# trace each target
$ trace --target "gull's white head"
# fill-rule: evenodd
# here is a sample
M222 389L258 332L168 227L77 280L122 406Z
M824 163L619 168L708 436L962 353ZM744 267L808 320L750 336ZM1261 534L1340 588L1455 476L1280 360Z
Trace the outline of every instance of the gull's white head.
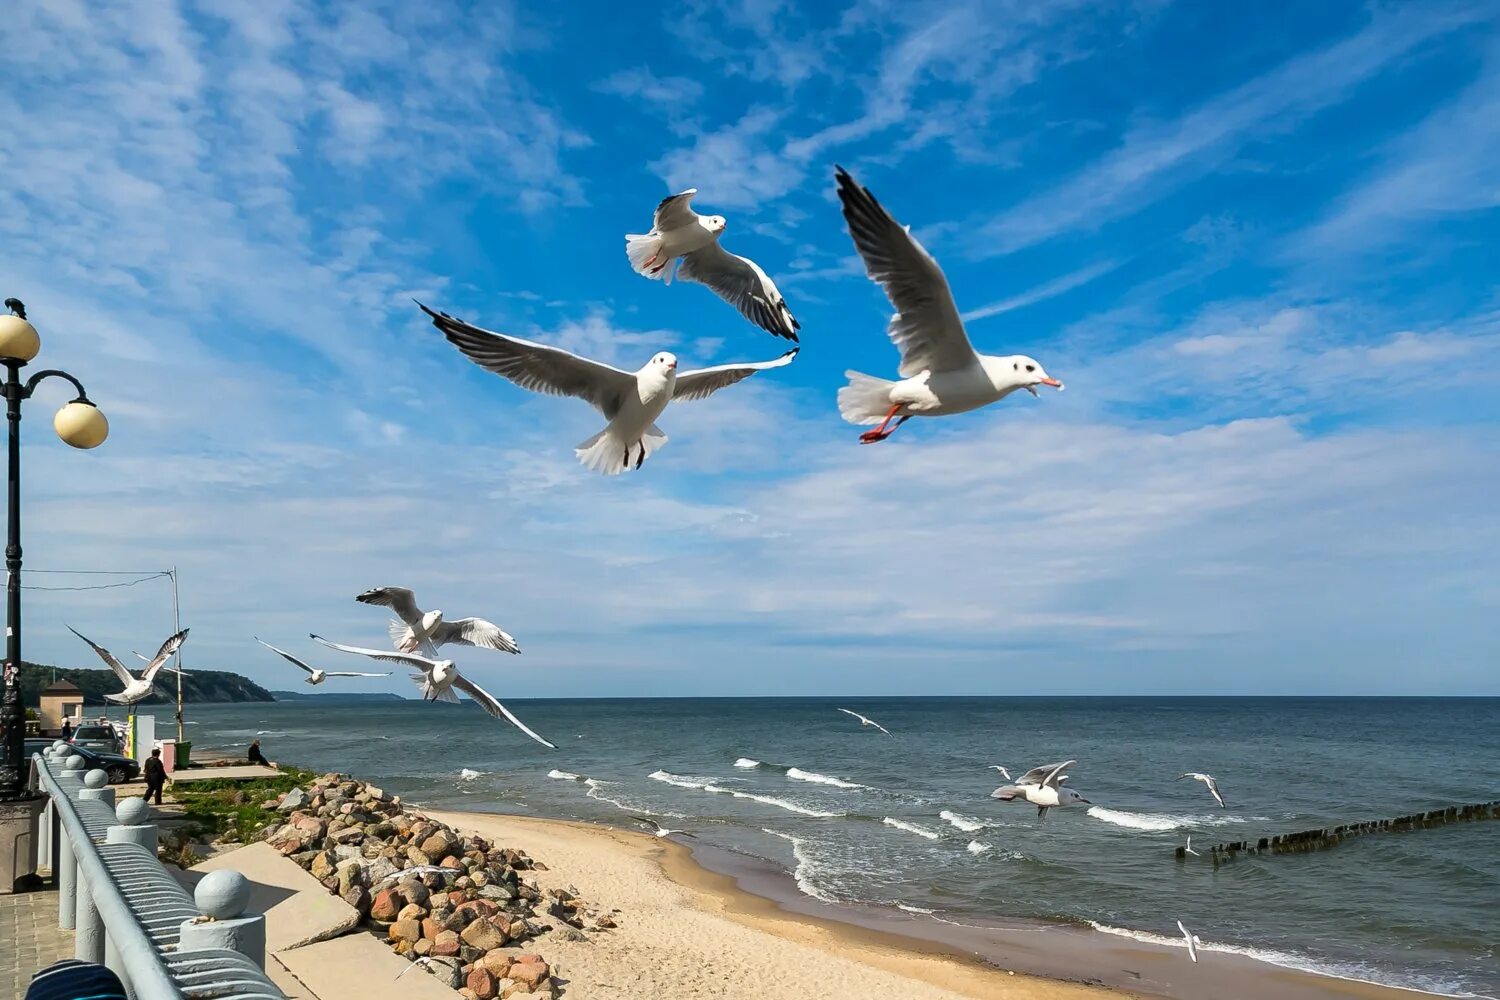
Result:
M650 364L654 368L658 369L664 373L676 371L678 363L676 356L669 352L662 352L654 356Z
M1075 790L1065 787L1059 787L1058 791L1059 805L1071 805L1079 803L1090 804L1090 802Z
M432 610L423 614L421 621L423 631L429 631L437 625L442 619L442 610Z
M1035 385L1047 385L1059 390L1063 390L1063 383L1049 376L1036 359L1025 356L1015 356L1010 359L1013 379L1018 385L1037 396Z
M722 216L711 216L706 219L706 223L709 230L715 233L722 233L727 227L727 220Z

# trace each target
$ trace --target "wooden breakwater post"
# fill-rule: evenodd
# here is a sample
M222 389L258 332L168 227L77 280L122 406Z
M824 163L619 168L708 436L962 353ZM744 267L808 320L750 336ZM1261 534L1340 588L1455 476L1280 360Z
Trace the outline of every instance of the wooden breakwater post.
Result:
M1449 807L1387 819L1367 821L1248 840L1242 840L1214 845L1207 852L1215 867L1241 854L1274 854L1305 853L1329 849L1350 838L1377 833L1413 831L1456 823L1500 819L1500 800L1484 803ZM1189 857L1185 847L1180 846L1175 849L1176 860L1184 861Z

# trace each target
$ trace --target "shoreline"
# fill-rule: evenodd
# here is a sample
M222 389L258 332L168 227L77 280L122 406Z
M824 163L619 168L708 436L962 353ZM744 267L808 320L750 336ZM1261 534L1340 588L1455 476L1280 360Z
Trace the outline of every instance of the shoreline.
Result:
M711 968L721 963L739 969L741 953L810 948L817 962L842 961L906 990L901 996L992 998L999 991L1018 1000L1080 1000L1112 996L1254 1000L1268 996L1294 1000L1411 1000L1436 994L1288 968L1245 955L1207 950L1194 965L1183 949L1070 925L1020 921L985 927L926 918L883 907L818 901L800 893L791 875L767 863L704 845L690 846L632 830L578 820L414 807L444 822L513 844L550 865L558 885L576 884L587 897L623 910L620 922L631 942L626 954L651 953L692 926L723 945L702 958ZM630 970L621 966L622 954L602 963L587 948L564 948L559 960L583 983L601 963L615 979ZM728 982L716 975L713 995L750 997L788 986L768 970L771 981ZM629 933L640 912L651 912L657 941ZM599 996L635 997L613 983L598 981ZM651 986L669 996L689 992L670 978ZM871 995L847 989L810 994L841 999ZM817 970L816 980L838 978Z

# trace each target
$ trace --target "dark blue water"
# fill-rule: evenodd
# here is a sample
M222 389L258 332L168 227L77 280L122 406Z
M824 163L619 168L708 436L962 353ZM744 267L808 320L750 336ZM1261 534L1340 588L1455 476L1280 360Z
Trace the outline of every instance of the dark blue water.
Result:
M794 874L803 892L821 899L885 904L964 923L1023 917L1093 923L1116 932L1175 937L1180 918L1212 948L1243 951L1283 964L1450 994L1500 992L1500 822L1460 824L1421 832L1367 836L1318 854L1238 859L1215 870L1207 858L1177 862L1173 849L1192 835L1194 847L1500 798L1500 699L799 698L530 701L510 705L526 722L560 745L550 752L468 705L311 703L190 707L191 735L205 745L243 745L258 732L268 755L322 770L349 770L432 806L629 823L629 813L652 814L717 846L764 859ZM1013 771L1074 757L1070 783L1095 805L1054 811L1043 824L1030 806L990 800L999 779L985 764L1004 764ZM1174 780L1187 769L1214 773L1229 806L1221 810L1198 782ZM858 709L893 730L889 738L834 710Z

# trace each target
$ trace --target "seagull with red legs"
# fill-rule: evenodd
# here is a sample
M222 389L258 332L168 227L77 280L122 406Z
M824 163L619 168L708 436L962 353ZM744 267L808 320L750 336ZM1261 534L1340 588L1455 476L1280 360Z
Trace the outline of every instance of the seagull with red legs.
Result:
M913 416L940 416L966 412L997 402L1020 388L1037 396L1036 385L1064 388L1032 358L1022 355L1003 356L981 355L973 349L942 269L905 227L896 222L872 194L840 167L836 169L837 191L850 234L871 279L882 286L895 309L887 332L901 354L898 382L851 371L845 372L850 383L837 393L841 415L850 423L879 425L860 436L861 443L869 444L884 440Z

